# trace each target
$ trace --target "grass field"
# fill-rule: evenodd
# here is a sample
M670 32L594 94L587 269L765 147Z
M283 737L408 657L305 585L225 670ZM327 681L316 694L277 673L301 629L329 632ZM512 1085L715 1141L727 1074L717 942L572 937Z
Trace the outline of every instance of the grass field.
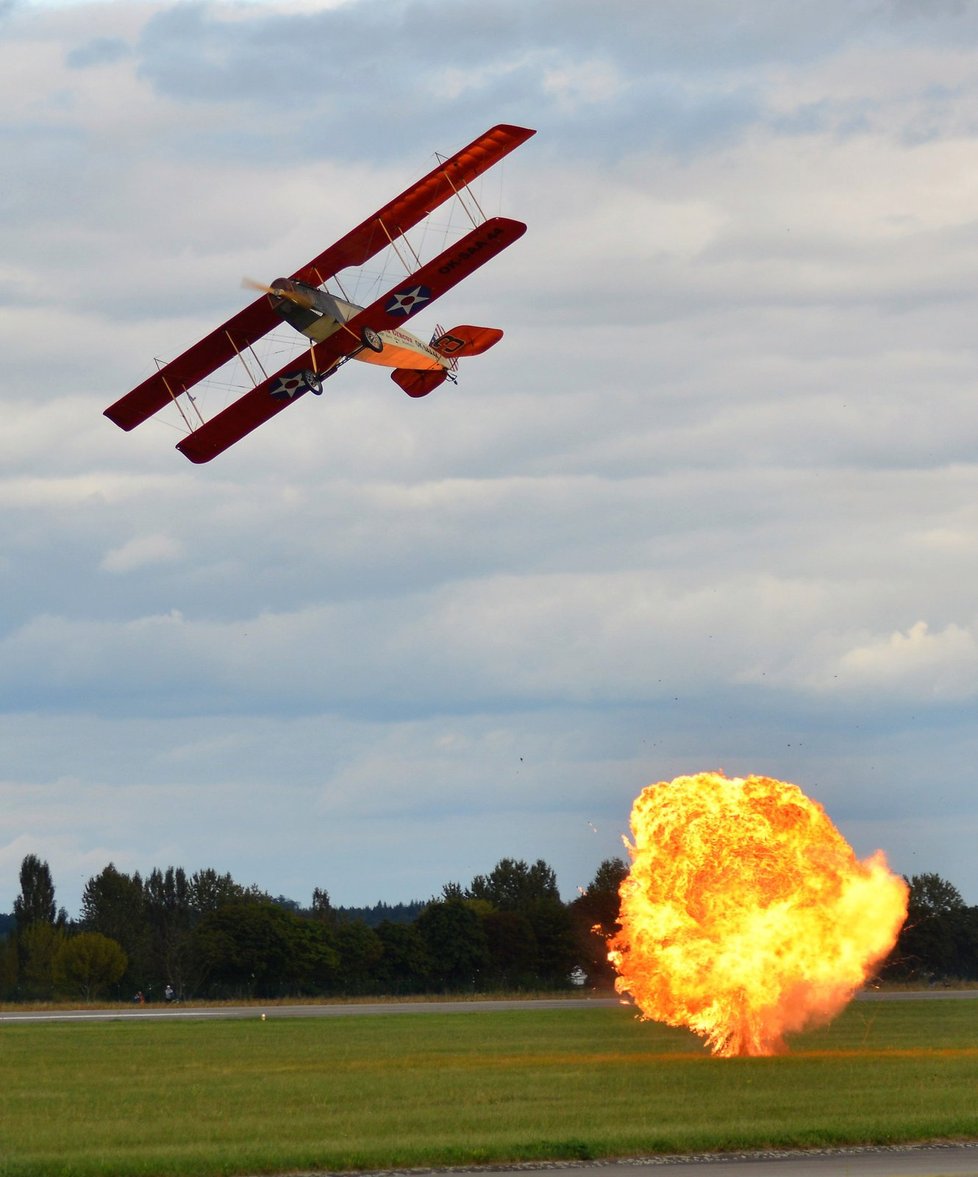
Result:
M978 1138L978 1001L855 1003L829 1028L794 1038L790 1055L768 1059L718 1060L705 1055L697 1039L684 1032L637 1021L626 1008L608 1008L305 1019L218 1021L0 1024L0 1173L5 1177L68 1175L208 1175L597 1157L753 1148Z

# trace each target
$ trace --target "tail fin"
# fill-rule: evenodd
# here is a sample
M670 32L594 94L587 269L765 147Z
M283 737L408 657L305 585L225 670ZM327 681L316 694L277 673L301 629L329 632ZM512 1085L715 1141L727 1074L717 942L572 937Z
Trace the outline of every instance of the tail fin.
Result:
M398 368L391 371L391 377L410 397L419 398L424 396L443 383L447 376L447 371L443 368L423 370Z
M498 342L503 336L502 329L463 325L445 332L438 328L429 346L449 361L449 368L453 373L459 358L481 354ZM391 374L392 378L410 397L419 398L425 396L444 381L448 375L448 369L421 370L397 368Z
M497 343L503 336L503 331L499 329L466 325L461 325L442 333L437 333L430 346L442 355L453 359L481 354Z

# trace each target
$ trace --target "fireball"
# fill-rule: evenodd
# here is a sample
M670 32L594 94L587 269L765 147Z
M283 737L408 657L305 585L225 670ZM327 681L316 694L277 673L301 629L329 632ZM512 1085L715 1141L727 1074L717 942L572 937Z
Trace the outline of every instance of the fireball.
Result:
M607 942L619 992L632 995L642 1018L690 1028L719 1056L770 1055L785 1051L784 1034L829 1021L844 1007L894 945L907 912L907 885L889 870L882 850L861 862L818 803L808 799L797 785L757 776L729 779L721 773L703 773L647 786L635 802L631 814L630 872L620 887L620 932Z

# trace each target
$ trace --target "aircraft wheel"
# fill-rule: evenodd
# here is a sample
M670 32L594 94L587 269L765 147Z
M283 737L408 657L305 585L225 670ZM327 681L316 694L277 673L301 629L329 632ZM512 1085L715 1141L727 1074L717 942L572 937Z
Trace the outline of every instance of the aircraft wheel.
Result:
M319 375L309 369L304 372L304 381L308 390L315 395L321 395L323 391L323 382Z
M367 348L379 354L383 349L384 345L378 333L369 327L364 327L361 333L361 340L365 348Z

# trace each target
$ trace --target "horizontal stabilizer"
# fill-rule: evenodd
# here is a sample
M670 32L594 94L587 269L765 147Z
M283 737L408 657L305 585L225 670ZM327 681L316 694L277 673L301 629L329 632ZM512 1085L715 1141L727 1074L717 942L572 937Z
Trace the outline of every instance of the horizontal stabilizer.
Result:
M434 370L394 369L391 373L391 377L410 397L419 398L426 395L445 381L447 373L444 368Z
M455 327L432 340L431 347L446 357L457 358L481 354L497 343L503 336L502 329L464 325Z

